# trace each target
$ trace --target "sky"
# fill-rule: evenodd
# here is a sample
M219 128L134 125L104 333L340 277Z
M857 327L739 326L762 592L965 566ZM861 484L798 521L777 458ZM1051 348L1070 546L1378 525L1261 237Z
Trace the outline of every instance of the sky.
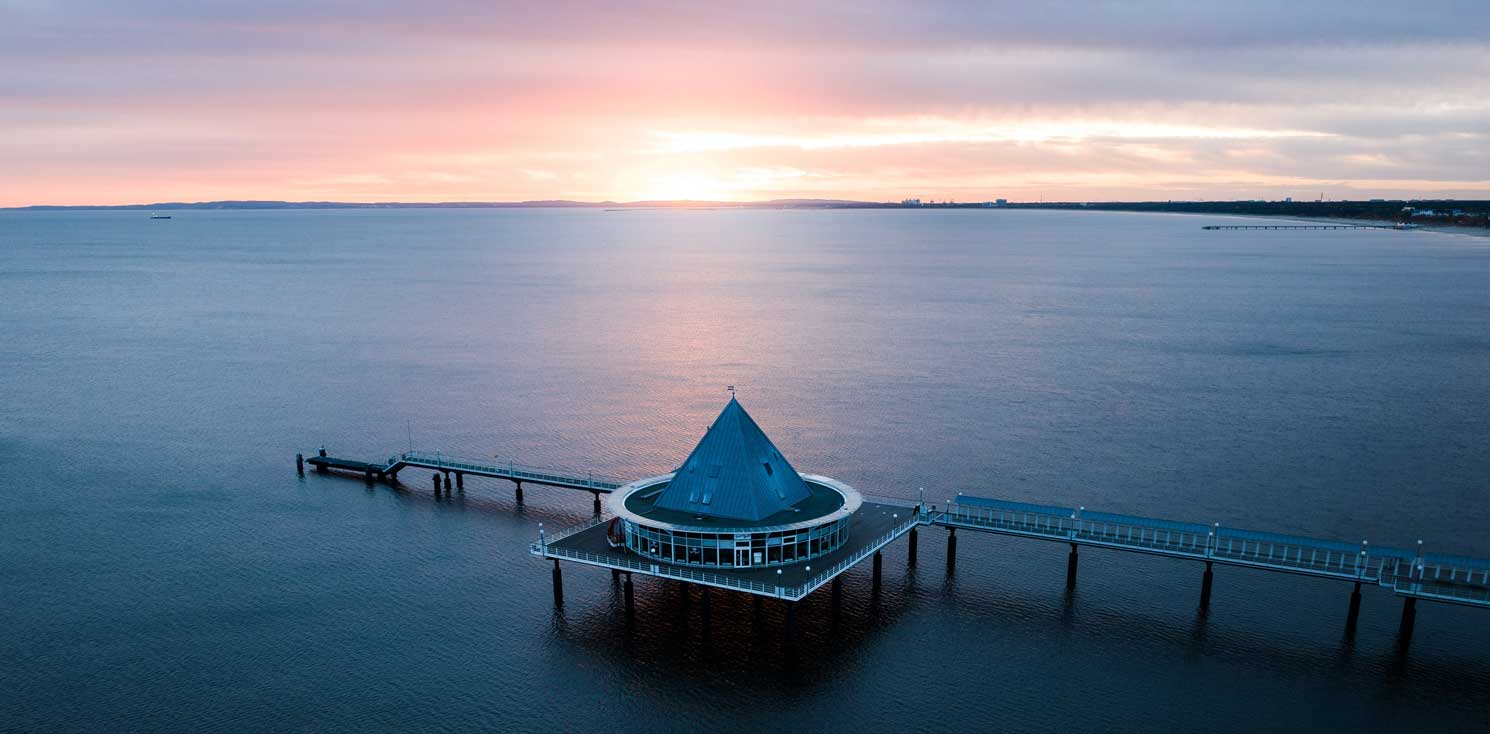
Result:
M264 0L257 2L0 0L0 206L111 204L242 199L366 201L693 200L745 201L784 198L1064 201L1200 199L1490 198L1490 2L1433 2L1218 0L1095 2L824 2L676 3Z

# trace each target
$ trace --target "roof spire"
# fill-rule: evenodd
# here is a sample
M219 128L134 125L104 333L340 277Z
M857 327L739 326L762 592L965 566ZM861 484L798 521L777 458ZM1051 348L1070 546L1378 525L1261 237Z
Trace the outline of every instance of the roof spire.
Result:
M656 507L724 518L758 521L785 510L809 496L810 491L800 476L733 396L677 472L656 502Z

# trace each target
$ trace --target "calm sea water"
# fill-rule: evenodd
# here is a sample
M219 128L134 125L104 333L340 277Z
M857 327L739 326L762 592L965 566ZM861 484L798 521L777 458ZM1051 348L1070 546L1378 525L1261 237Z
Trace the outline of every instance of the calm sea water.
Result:
M413 446L633 477L674 468L737 384L742 401L795 464L877 494L940 499L958 492L1399 545L1490 556L1490 239L1403 232L1202 232L1206 218L1090 213L845 211L509 211L182 212L163 222L139 213L0 213L0 729L11 731L596 731L1295 730L1484 730L1490 727L1490 613L1426 604L1406 656L1395 643L1399 601L1368 588L1356 640L1342 639L1348 585L1218 567L1210 615L1197 615L1198 564L1084 551L1077 592L1064 592L1065 546L964 534L954 576L944 572L944 532L922 531L919 568L907 569L903 542L887 552L885 593L871 600L867 567L849 574L842 617L833 620L825 593L804 602L797 662L783 654L779 606L753 625L748 598L716 591L710 639L676 585L638 578L638 623L628 631L608 572L567 567L563 610L553 609L548 567L525 554L537 531L586 521L590 495L532 486L518 508L509 484L471 480L462 499L435 502L420 472L406 491L293 472L296 451L375 459Z

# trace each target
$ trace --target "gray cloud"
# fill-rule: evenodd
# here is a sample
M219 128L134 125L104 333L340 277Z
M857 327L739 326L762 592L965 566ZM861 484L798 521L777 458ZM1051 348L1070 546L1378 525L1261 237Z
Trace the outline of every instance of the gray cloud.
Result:
M885 171L964 176L1037 170L1056 175L1153 169L1175 181L1207 178L1438 181L1490 188L1490 40L1490 3L1479 2L1172 2L920 3L914 4L762 2L721 4L630 3L332 2L0 2L0 163L42 173L90 165L121 169L154 158L194 166L241 165L271 157L314 163L361 155L377 144L418 137L477 149L494 147L472 127L505 144L558 151L563 141L736 123L733 133L781 132L799 125L849 129L867 119L935 117L965 121L1104 119L1183 126L1309 131L1321 136L1256 140L1086 140L1078 150L1057 142L1034 145L954 143L877 150L870 165L857 150L758 150L755 164L807 170L828 183ZM483 115L479 127L455 118Z

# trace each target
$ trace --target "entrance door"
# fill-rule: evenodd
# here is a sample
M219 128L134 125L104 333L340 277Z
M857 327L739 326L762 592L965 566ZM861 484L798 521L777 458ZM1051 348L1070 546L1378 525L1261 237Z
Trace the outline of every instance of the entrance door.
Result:
M735 548L734 563L734 567L748 567L750 564L750 548L747 546Z

